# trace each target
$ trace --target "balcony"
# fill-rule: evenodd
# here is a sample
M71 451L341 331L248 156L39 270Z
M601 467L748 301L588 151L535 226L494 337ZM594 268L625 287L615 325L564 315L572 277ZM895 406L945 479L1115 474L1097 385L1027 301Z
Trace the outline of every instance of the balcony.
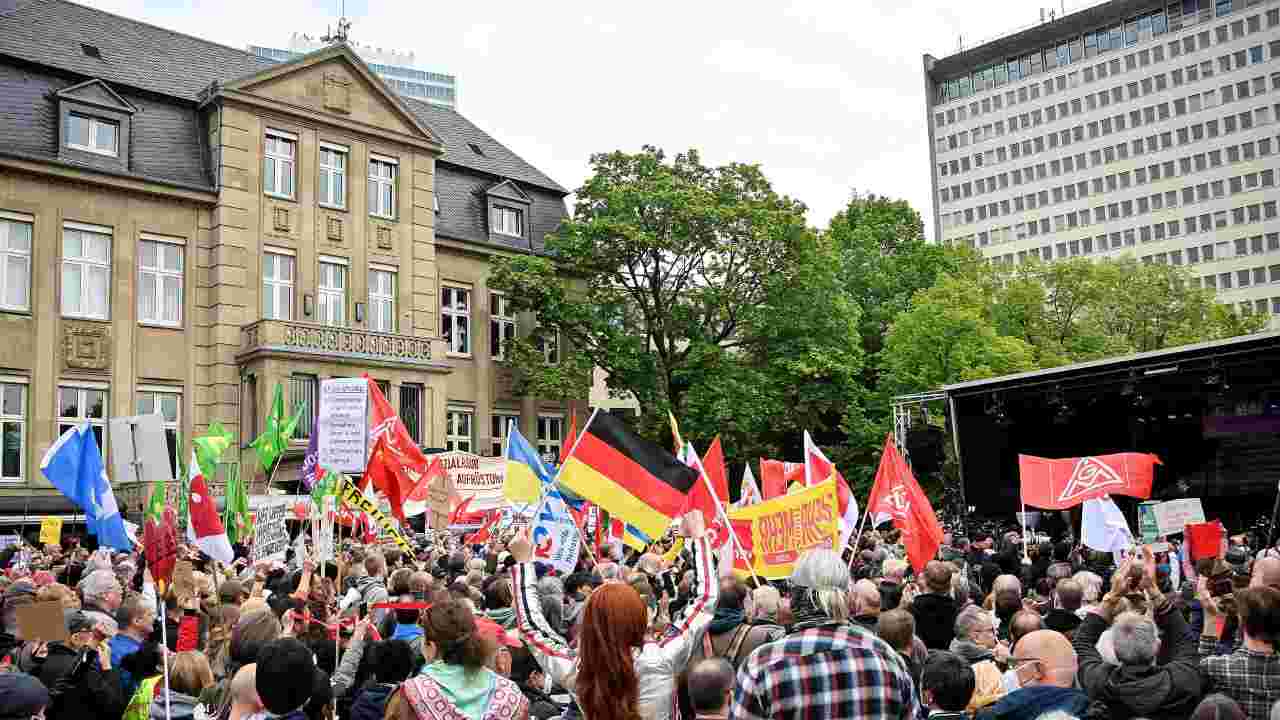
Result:
M241 349L236 358L241 363L263 356L289 357L308 356L318 359L360 366L382 366L447 371L451 365L445 361L444 340L437 338L426 338L368 331L355 328L337 327L288 320L261 320L241 328Z

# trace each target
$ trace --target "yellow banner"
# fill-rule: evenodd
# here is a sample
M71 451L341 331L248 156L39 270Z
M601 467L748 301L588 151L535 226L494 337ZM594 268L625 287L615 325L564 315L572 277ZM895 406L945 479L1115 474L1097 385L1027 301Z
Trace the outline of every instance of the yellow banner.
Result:
M400 548L409 553L413 553L412 547L399 531L374 503L364 496L356 486L348 478L344 478L341 486L342 499L349 507L371 515L385 532L389 533Z
M834 549L839 537L839 520L837 491L833 481L829 480L807 489L729 512L730 521L749 521L751 525L752 551L754 568L757 575L770 579L783 579L789 577L796 562L806 551L817 548Z
M39 541L43 545L59 545L60 539L63 523L63 519L58 517L47 517L42 520Z

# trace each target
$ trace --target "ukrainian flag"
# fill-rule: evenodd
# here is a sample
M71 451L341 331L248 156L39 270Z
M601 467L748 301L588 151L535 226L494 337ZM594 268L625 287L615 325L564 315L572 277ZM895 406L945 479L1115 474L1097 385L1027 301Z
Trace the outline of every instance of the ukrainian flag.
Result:
M506 463L506 471L503 490L505 497L513 503L537 503L541 498L543 484L550 481L550 475L534 448L519 432L514 421L510 422L505 455Z

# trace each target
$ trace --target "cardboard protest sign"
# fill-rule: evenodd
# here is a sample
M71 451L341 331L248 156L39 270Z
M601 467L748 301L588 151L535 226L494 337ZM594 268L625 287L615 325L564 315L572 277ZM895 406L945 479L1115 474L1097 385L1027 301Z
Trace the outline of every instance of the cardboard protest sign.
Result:
M284 560L290 540L286 525L288 506L283 503L258 507L254 524L254 538L251 556L254 563L266 560Z
M39 538L40 545L56 545L60 543L60 539L63 523L63 519L59 517L47 517L42 520Z
M324 379L320 383L320 403L318 417L319 436L317 442L318 465L323 468L344 473L363 473L368 459L368 381L364 377Z
M1166 536L1183 532L1187 525L1205 523L1205 518L1201 500L1197 498L1188 498L1162 502L1155 505L1153 511L1159 535Z
M836 485L829 480L802 491L732 511L727 516L736 524L742 521L750 521L755 573L761 577L771 579L789 578L795 564L804 553L815 548L835 548L840 529Z
M472 513L506 507L509 503L503 492L506 473L506 459L502 457L483 457L465 452L452 451L429 456L428 461L438 457L448 477L453 490L460 499L472 498L468 507Z
M63 608L60 601L55 600L18 606L16 610L16 618L18 626L17 638L27 641L56 642L66 642L69 638L66 627Z

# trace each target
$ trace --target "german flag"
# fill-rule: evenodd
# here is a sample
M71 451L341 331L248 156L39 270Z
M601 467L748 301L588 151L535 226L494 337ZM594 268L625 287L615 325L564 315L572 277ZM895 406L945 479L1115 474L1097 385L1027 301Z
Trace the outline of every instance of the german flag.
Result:
M597 411L587 423L576 446L563 464L558 482L573 492L594 503L614 517L632 525L649 537L661 537L673 519L678 517L686 501L686 496L698 478L696 471L685 465L664 449L639 437L619 419L610 414Z

